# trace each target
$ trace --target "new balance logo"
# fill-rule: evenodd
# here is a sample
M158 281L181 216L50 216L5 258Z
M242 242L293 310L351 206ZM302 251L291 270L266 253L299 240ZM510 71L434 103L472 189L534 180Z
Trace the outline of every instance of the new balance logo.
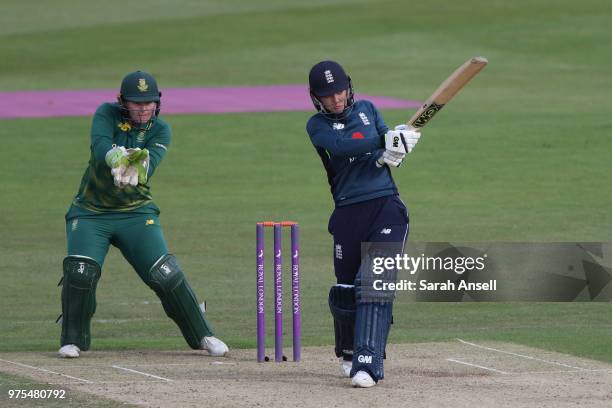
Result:
M332 129L335 130L339 130L344 129L345 125L342 123L333 123L332 125Z
M399 137L397 136L396 135L393 139L393 147L397 148L399 145Z
M366 364L371 364L372 362L372 356L368 356L360 355L358 357L358 362Z
M381 234L389 235L392 231L392 229L390 228L385 228L380 231Z

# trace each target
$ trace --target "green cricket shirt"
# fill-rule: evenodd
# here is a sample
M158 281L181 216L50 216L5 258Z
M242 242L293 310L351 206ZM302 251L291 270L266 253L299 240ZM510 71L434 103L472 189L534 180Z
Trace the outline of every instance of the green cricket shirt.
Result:
M75 217L107 213L123 213L127 212L159 214L159 208L154 204L148 183L156 168L160 163L165 155L171 140L171 129L165 121L158 117L147 130L135 130L121 113L118 103L104 103L97 110L93 118L91 130L91 153L88 166L82 178L79 189L66 216L67 220ZM114 185L111 170L105 162L105 155L114 145L129 148L145 148L149 150L150 162L148 172L148 179L147 184L120 188Z

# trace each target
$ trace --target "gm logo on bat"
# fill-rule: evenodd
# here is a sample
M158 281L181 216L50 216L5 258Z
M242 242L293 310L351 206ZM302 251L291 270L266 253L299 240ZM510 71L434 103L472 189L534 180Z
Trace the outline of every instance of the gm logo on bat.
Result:
M439 104L432 103L430 107L425 110L419 117L414 120L413 125L416 129L424 126L437 112L443 108L444 104L437 105Z

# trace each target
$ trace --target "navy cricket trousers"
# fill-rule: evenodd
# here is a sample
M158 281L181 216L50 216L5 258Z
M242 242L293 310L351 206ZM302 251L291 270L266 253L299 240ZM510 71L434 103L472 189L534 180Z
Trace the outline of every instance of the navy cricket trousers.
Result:
M329 220L328 229L334 240L334 269L338 284L344 284L353 285L361 263L361 242L395 242L405 244L409 229L409 218L407 208L401 200L398 195L391 195L345 206L337 207L332 214Z

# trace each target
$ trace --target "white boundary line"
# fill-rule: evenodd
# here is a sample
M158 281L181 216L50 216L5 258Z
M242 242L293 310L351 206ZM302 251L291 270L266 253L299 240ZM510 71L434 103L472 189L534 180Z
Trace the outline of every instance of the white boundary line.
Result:
M162 380L168 382L172 382L173 380L166 378L147 373L123 367L116 365L112 365L113 368L130 372L150 377Z
M0 361L27 368L43 372L50 373L77 380L81 382L92 383L94 383L92 381L72 376L53 371L37 367L11 361L2 359L0 359Z
M584 368L573 366L566 364L553 361L550 361L535 357L497 349L480 345L462 340L462 339L457 338L458 341L464 344L474 347L496 352L510 355L536 361L542 362L547 364L563 366L564 367L570 368L581 371L590 371Z
M450 358L448 358L445 360L452 362L465 365L482 369L506 375L511 373L487 367L466 362Z

